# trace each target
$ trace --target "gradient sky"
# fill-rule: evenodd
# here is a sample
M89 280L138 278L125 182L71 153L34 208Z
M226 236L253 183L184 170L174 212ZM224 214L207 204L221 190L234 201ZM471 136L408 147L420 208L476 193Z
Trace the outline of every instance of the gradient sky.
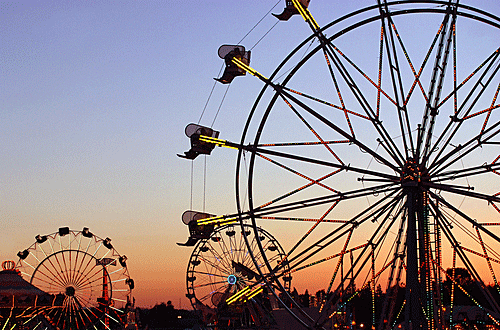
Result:
M183 131L186 124L198 121L222 64L217 55L217 48L223 43L236 44L278 1L179 0L153 1L97 1L0 1L0 10L0 196L0 260L17 260L16 253L33 244L35 235L53 233L62 225L78 231L87 226L98 236L111 238L117 251L129 257L129 271L136 284L134 295L139 306L149 306L171 299L176 307L189 307L185 295L185 272L191 248L179 247L174 243L186 241L188 230L181 222L181 214L191 206L190 179L191 163L176 156L190 147ZM208 157L206 199L203 203L203 159L194 162L193 208L218 214L235 212L233 180L236 155L231 150L218 149L215 157ZM247 115L261 85L246 76L234 81L214 126L224 139L238 141ZM300 17L294 17L288 22L279 24L252 53L252 61L261 72L268 74L309 32ZM309 8L321 25L357 8L376 3L370 0L313 1ZM201 123L210 126L217 112L225 88L218 83ZM253 45L277 21L269 14L242 44ZM470 0L465 3L499 14L498 0ZM272 12L281 12L282 1Z

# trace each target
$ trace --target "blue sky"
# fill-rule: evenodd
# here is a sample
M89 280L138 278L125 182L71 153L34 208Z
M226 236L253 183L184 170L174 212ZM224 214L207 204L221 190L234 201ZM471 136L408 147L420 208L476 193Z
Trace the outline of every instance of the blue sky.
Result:
M62 226L78 229L89 227L100 237L111 236L117 251L128 256L131 276L136 279L138 304L149 305L170 299L187 307L184 274L191 249L176 247L175 242L186 241L187 229L181 222L180 215L191 206L190 179L191 163L176 156L190 147L183 128L189 123L198 121L222 64L216 53L220 44L237 43L278 1L192 1L169 0L163 1L0 1L0 169L0 222L0 260L16 259L16 252L33 244L35 235L52 233ZM215 125L224 139L239 141L244 122L261 85L250 77L234 79ZM310 34L300 17L294 17L288 22L279 24L252 52L252 62L263 74L269 74L293 47ZM233 186L236 154L227 150L217 149L217 156L208 160L208 173L206 207L212 213L229 213L235 210ZM360 7L373 4L370 0L313 1L310 8L320 24ZM203 208L203 164L201 160L194 163L193 209ZM201 123L211 126L226 87L217 84ZM253 45L276 21L269 14L242 44ZM466 2L498 14L500 10L497 0L472 0ZM272 12L281 12L281 2Z

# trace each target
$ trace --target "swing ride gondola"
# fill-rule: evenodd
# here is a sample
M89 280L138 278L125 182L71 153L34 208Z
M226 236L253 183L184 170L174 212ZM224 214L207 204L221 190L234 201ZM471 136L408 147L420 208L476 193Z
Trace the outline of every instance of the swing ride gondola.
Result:
M213 224L216 228L236 219L244 229L251 225L255 236L263 228L286 228L286 236L280 239L286 251L278 266L269 261L264 244L242 235L254 264L258 285L263 284L295 319L308 329L355 328L360 324L371 329L448 329L465 327L481 329L500 327L500 287L498 281L500 266L500 151L500 113L498 99L500 88L500 17L454 0L382 1L340 17L325 25L318 24L308 3L292 0L278 19L286 20L298 12L312 34L298 45L267 77L234 53L224 55L225 66L243 70L262 83L263 87L249 113L240 141L233 142L202 134L196 137L198 142L237 149L236 178L237 212L198 220L196 224ZM282 279L292 274L295 282L324 292L312 311L291 295ZM473 307L478 313L478 318L456 317L461 304Z

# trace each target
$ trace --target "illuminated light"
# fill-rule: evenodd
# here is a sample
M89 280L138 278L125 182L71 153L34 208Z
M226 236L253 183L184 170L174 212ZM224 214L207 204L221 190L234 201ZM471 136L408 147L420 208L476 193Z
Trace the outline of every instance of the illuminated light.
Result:
M263 216L259 218L265 220L277 220L296 221L316 222L320 220L319 219L313 218L300 218L280 217L271 217ZM320 221L326 223L347 223L350 221L346 220L332 220L324 219Z
M237 58L235 56L232 60L232 62L242 69L255 76L264 80L268 81L268 78L258 72Z
M247 299L250 299L254 297L263 291L263 287L260 287L258 288L252 292L248 294Z
M203 142L215 144L217 146L222 147L226 147L232 149L238 149L238 148L232 145L231 144L231 143L226 140L224 140L208 136L200 135L198 139Z
M207 218L197 220L197 224L199 225L216 224L220 225L224 224L229 224L236 223L237 218L235 217L226 218L226 216L219 216L215 217Z
M4 330L7 325L9 321L10 317L8 317L2 329L3 330Z
M248 287L246 287L238 292L234 295L226 300L226 302L228 305L234 302L244 295L245 294L250 290L250 287L246 286Z
M313 27L315 30L319 30L321 28L319 26L312 16L308 9L303 7L299 2L298 0L292 0L293 3L295 7L299 12L305 21L310 23Z

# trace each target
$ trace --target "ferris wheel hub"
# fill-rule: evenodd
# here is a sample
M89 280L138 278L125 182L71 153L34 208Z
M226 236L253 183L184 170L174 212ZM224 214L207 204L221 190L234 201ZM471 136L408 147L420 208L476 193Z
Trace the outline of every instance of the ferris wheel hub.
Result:
M67 296L74 296L76 291L74 287L73 286L70 286L66 287L66 288L65 292Z
M403 169L401 173L401 179L402 185L406 187L411 186L418 186L423 180L423 173L425 173L425 168L420 164L412 158L409 158L404 165Z
M234 275L232 274L228 276L227 279L228 283L232 285L236 284L237 282L237 277Z

